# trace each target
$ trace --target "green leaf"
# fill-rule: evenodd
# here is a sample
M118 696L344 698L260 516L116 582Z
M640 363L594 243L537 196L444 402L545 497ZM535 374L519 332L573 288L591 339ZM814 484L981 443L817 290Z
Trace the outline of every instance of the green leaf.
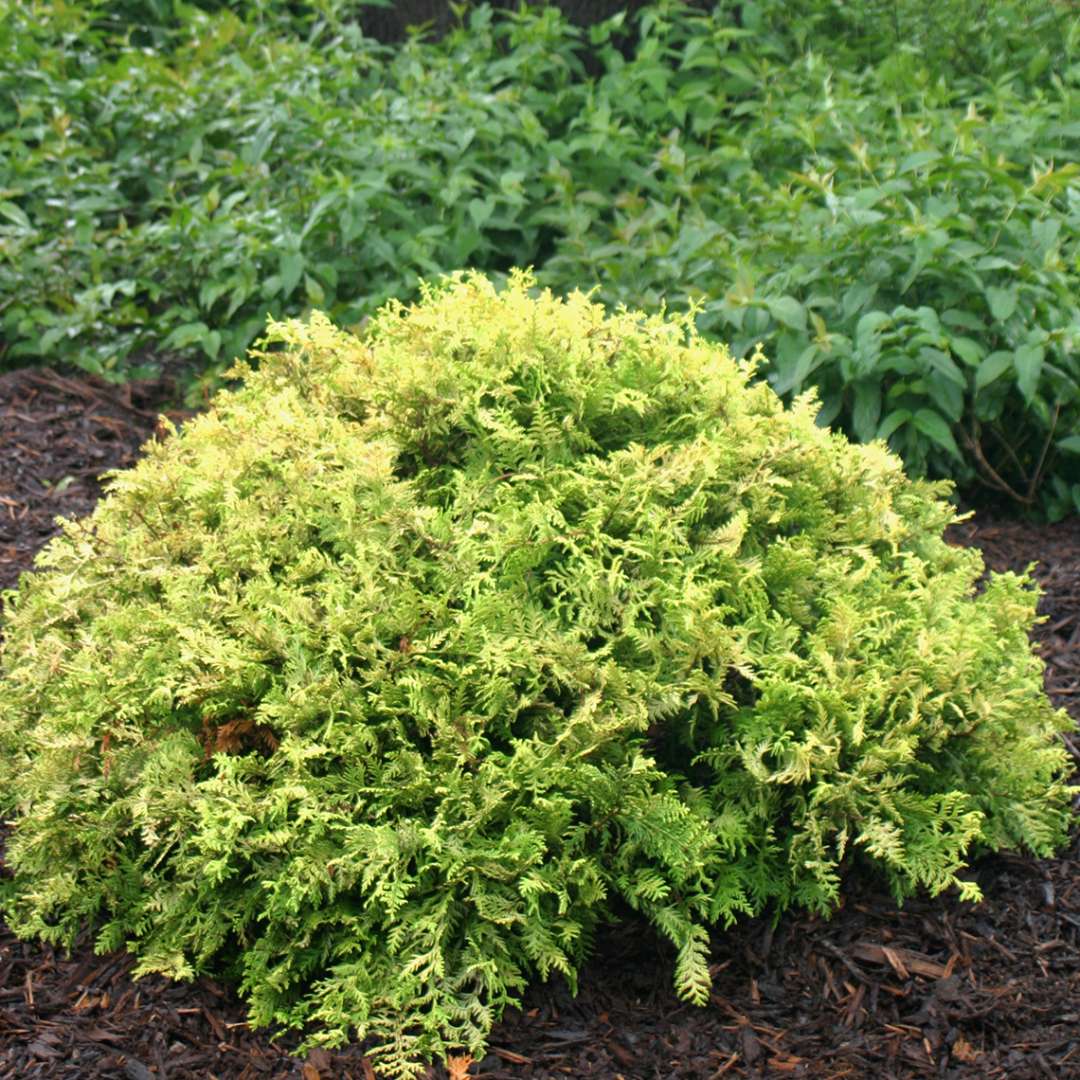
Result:
M205 311L209 311L217 300L229 287L230 283L226 280L218 280L208 279L201 284L199 290L199 307Z
M324 215L327 210L339 202L340 198L338 191L331 191L321 196L316 202L309 213L304 225L299 234L302 239L307 236Z
M865 380L856 384L852 421L855 434L860 441L868 442L877 437L878 423L881 410L881 387L877 381Z
M1014 357L1012 351L1000 350L991 353L982 360L976 372L975 379L976 390L983 389L1013 367Z
M473 198L468 202L468 211L471 218L477 229L482 229L491 217L494 211L494 204L492 200L488 199Z
M788 328L805 334L807 324L807 313L804 305L792 296L783 296L776 299L767 300L766 305L773 318Z
M1016 263L999 256L988 256L981 257L975 261L974 266L976 270L981 271L1000 269L1007 269L1011 271L1016 271Z
M982 256L985 251L984 245L974 241L959 239L955 239L950 242L949 247L950 255L957 256L962 260L966 261L970 261Z
M891 435L903 425L910 421L913 415L906 409L897 409L889 413L882 421L876 434L876 438L887 441Z
M892 320L892 315L882 311L870 311L861 316L856 326L856 340L864 340L877 332Z
M863 309L873 298L878 290L876 285L865 283L856 283L845 290L842 300L842 311L844 320L852 318L855 313Z
M956 326L979 333L986 331L985 320L966 310L953 308L948 308L941 314L941 321L950 326Z
M181 349L202 341L209 333L209 327L203 322L199 321L182 324L174 329L168 336L163 343L165 347Z
M997 321L1004 322L1015 312L1018 302L1018 291L1015 286L1004 288L990 286L985 289L986 299L991 313Z
M213 330L204 335L201 342L203 350L208 357L212 360L216 359L219 353L222 339L220 332Z
M42 335L37 346L42 355L48 355L54 348L64 337L68 336L68 332L66 326L55 326L45 331Z
M308 300L313 306L320 307L324 305L326 300L324 288L319 281L309 274L305 273L304 276L305 294Z
M774 385L776 392L782 395L791 392L797 393L801 391L808 376L815 367L815 361L819 359L821 349L815 344L810 344L798 356L789 373L781 375Z
M965 363L974 368L978 367L986 354L983 346L973 339L965 336L958 336L949 338L949 346L953 353L961 358Z
M1043 366L1045 351L1041 345L1023 345L1016 350L1014 362L1017 374L1017 385L1026 402L1030 406L1034 400Z
M912 421L914 427L956 458L962 459L948 423L937 413L928 409L919 409L913 414Z
M1065 451L1069 453L1080 455L1080 435L1071 435L1060 439L1056 443L1057 448Z
M840 413L843 406L843 395L840 391L823 395L820 408L815 418L815 424L819 427L828 427Z
M270 116L266 116L259 125L251 141L244 144L241 153L241 158L248 166L258 166L277 133L273 125L275 120Z
M928 347L924 347L919 350L919 358L925 362L929 368L938 372L945 378L962 388L966 388L967 380L964 374L948 354L939 349Z
M25 231L32 231L33 227L29 218L21 208L12 202L5 201L0 203L0 215L13 223L17 225Z
M897 176L916 170L940 160L941 156L937 150L924 150L914 152L906 156L897 168Z
M1051 249L1057 243L1061 228L1061 220L1054 218L1032 221L1031 226L1032 236L1039 248L1045 251Z
M279 265L279 274L281 281L281 295L286 298L290 296L297 286L303 273L305 262L302 252L297 251L288 251L281 254Z

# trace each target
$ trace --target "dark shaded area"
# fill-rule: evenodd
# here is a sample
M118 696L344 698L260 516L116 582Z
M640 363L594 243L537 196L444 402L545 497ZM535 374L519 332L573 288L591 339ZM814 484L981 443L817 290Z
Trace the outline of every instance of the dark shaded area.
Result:
M916 1078L935 1076L976 1080L1080 1077L1080 836L1062 857L1044 860L1011 855L986 858L973 871L986 896L982 904L964 904L949 896L908 902L901 911L876 883L854 879L845 892L845 907L829 920L794 913L774 927L762 918L713 935L714 993L703 1010L679 1002L671 991L673 956L645 925L632 921L604 933L574 999L561 981L535 986L493 1032L489 1056L460 1074L506 1080L600 1077L616 1080L702 1080L715 1077ZM236 995L205 977L192 985L128 976L133 961L121 952L97 957L86 934L70 955L37 943L20 942L0 923L0 1080L26 1077L227 1078L375 1079L376 1073L360 1047L290 1056L298 1040L249 1031ZM85 515L100 492L95 478L102 470L130 465L177 390L170 378L120 388L39 369L0 375L0 587L10 586L55 529L52 517ZM1080 519L1045 527L984 517L953 527L952 540L981 547L992 569L1020 569L1037 559L1045 621L1035 630L1052 698L1080 720ZM440 1066L428 1071L432 1080L450 1075Z
M382 7L363 7L357 13L356 18L367 35L383 43L393 43L403 41L412 27L423 28L426 36L442 37L456 22L456 17L448 0L395 0L392 4ZM571 23L581 27L589 27L625 10L628 19L649 4L653 0L549 0L543 4L532 3L532 7L557 7ZM492 0L493 9L521 10L520 0ZM706 9L717 6L709 0L691 0L691 5Z

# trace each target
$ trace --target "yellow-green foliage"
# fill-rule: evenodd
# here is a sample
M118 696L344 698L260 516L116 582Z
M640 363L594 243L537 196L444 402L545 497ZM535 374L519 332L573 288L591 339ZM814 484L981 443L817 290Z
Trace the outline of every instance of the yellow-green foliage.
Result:
M977 846L1053 850L1070 821L1059 714L1047 703L1028 638L1036 597L1028 579L999 574L976 596L981 556L945 545L941 531L954 518L940 485L910 482L882 444L858 447L816 426L809 398L786 411L771 390L685 324L603 311L583 296L536 295L524 273L500 293L481 277L458 276L428 290L417 307L388 306L357 341L322 319L276 326L241 387L120 474L91 518L66 525L7 600L0 706L0 804L14 821L3 904L18 933L68 941L87 917L98 922L101 949L128 945L143 972L234 974L258 1023L307 1027L314 1041L372 1038L387 1075L413 1075L417 1061L461 1047L479 1055L492 1021L532 975L573 974L616 896L643 912L676 946L678 992L695 1003L707 998L707 926L773 905L834 906L845 859L876 863L900 898L915 889L977 891L956 876Z

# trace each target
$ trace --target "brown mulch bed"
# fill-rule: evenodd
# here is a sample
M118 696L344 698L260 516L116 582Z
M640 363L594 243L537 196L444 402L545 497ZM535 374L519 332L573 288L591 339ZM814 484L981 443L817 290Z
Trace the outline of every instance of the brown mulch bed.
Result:
M671 992L672 956L644 925L631 921L606 933L574 999L560 980L535 986L493 1032L491 1052L467 1074L506 1080L573 1077L691 1080L719 1077L943 1077L988 1080L1080 1077L1080 834L1060 858L1043 860L1009 854L985 859L973 869L986 897L977 905L946 897L908 902L901 911L874 882L852 880L844 908L830 920L789 914L774 929L768 919L752 920L714 937L714 993L703 1010L680 1003ZM288 1052L297 1042L248 1029L236 994L206 978L188 986L153 976L133 982L126 953L95 956L88 936L70 953L18 940L0 922L0 1077L255 1078L376 1078L359 1047L296 1058ZM121 387L40 370L0 374L0 588L11 586L55 529L54 516L80 517L95 505L100 471L131 465L176 390L169 379ZM982 517L953 528L954 541L981 547L992 569L1022 568L1037 559L1045 620L1036 631L1052 698L1080 720L1080 519L1046 527Z

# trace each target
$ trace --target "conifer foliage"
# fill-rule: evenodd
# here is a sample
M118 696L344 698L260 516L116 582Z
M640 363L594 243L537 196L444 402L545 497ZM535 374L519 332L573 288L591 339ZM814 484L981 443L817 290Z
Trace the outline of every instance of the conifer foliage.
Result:
M64 528L5 601L0 708L0 807L13 824L1 901L16 931L63 943L90 919L101 949L130 948L141 972L235 977L257 1023L305 1029L312 1044L370 1039L384 1076L412 1077L422 1061L466 1050L479 1058L492 1023L532 977L574 976L599 924L633 907L674 944L678 993L693 1003L708 1000L708 928L769 907L833 908L852 860L879 867L899 899L919 888L978 893L959 873L979 849L1054 850L1070 824L1060 714L1048 703L1028 637L1037 598L1029 578L1003 573L977 588L982 558L941 538L953 516L943 485L909 481L883 444L856 446L817 425L810 395L785 409L771 389L682 321L606 312L580 293L558 300L515 272L504 289L464 273L427 288L417 306L388 305L357 339L320 318L272 325L267 340L205 415L147 449L137 467L114 475L95 513Z

